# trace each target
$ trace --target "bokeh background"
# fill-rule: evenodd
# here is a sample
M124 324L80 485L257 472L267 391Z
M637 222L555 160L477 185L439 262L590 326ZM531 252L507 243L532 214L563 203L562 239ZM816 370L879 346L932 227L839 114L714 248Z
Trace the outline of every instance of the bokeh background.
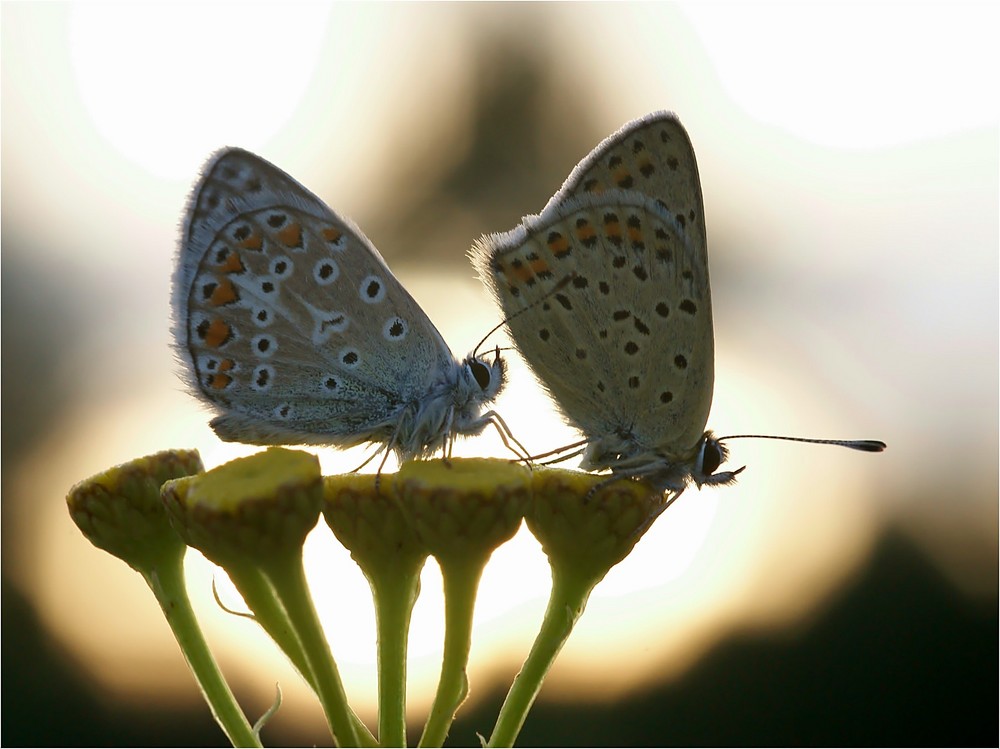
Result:
M990 4L117 4L2 4L2 400L3 744L217 744L222 742L140 577L88 544L66 517L64 497L71 484L116 463L169 447L198 447L209 467L252 450L219 442L207 426L207 413L181 386L169 338L169 288L181 211L202 162L222 144L247 147L279 165L363 228L460 356L469 351L499 318L464 254L480 234L505 230L542 207L579 159L622 123L658 108L677 112L696 146L706 204L716 326L717 376L711 427L722 433L756 432L886 440L883 455L763 441L734 441L732 461L749 467L734 487L687 492L597 589L521 737L530 744L994 744L998 650L998 272L1000 84L996 7ZM537 544L524 530L496 554L483 580L471 664L472 695L452 733L452 744L472 745L489 730L543 612L549 572ZM187 559L194 598L220 660L250 715L265 711L279 681L286 701L264 736L272 744L326 744L322 716L267 640L214 605L210 587L221 575L194 552ZM373 616L364 580L326 528L316 529L307 548L314 591L353 703L370 718L375 694ZM410 717L418 731L441 662L440 581L432 561L426 570L411 643ZM573 440L522 365L497 408L534 450ZM319 450L326 471L350 470L364 454ZM504 455L490 435L460 445L465 455Z

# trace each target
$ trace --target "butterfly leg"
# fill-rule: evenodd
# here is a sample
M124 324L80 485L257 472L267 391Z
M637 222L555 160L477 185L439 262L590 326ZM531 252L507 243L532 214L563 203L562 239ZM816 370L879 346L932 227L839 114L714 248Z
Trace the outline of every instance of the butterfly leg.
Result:
M450 461L452 457L455 435L452 429L454 418L455 407L453 405L448 408L447 415L444 422L442 437L442 459L447 467L450 467Z
M388 449L384 446L382 446L377 449L370 455L359 465L355 468L350 471L350 473L357 473L367 465L385 450Z
M590 488L584 496L584 504L588 504L596 493L600 490L617 481L622 480L629 480L628 476L613 474Z
M531 456L526 459L532 462L537 462L539 459L562 453L568 450L574 450L574 452L539 464L546 465L558 463L582 455L585 451L585 447L588 443L588 439L584 439L577 442L554 449L544 453Z
M668 497L664 504L655 517L664 511L675 501L679 498L684 491L684 488L673 491Z
M518 462L526 462L530 464L532 460L530 453L514 435L507 424L497 412L490 410L483 415L483 421L492 425L497 431L505 447L511 452L517 455Z
M636 537L643 535L657 518L683 493L684 489L673 491L663 504L653 512L651 512L644 522L634 531L633 536Z
M376 495L381 496L380 491L381 476L384 468L389 456L397 444L400 431L402 427L401 425L394 430L392 437L384 447L384 454L377 470L375 478L375 483Z

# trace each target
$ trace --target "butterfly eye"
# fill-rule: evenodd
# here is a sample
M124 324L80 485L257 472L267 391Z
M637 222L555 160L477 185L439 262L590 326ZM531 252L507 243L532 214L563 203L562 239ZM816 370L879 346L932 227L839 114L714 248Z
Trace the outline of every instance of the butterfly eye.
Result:
M707 435L703 442L700 459L700 473L704 476L711 476L720 466L725 456L723 449L717 440Z
M468 365L477 383L484 392L489 387L491 380L491 372L487 366L477 359L471 359Z

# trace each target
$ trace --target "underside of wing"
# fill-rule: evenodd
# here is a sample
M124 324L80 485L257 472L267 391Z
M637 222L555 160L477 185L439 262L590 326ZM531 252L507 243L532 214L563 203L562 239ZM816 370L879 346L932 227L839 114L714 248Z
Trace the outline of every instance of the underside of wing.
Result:
M674 114L661 110L629 122L602 142L576 166L562 187L551 199L544 212L571 197L586 194L598 195L609 190L626 190L640 192L654 199L683 226L694 248L704 250L706 239L703 199L695 153L688 134Z
M713 340L707 267L681 224L654 199L633 191L610 190L597 195L568 198L509 233L482 238L474 251L480 273L502 307L514 343L570 421L591 438L618 435L648 446L691 448L702 435L711 405L713 374Z
M422 397L457 366L440 335L419 306L393 276L374 247L352 223L338 216L289 176L249 152L229 148L210 161L189 205L174 292L177 345L186 362L192 388L223 412L217 425L233 439L269 443L274 441L342 444L397 418L401 409Z

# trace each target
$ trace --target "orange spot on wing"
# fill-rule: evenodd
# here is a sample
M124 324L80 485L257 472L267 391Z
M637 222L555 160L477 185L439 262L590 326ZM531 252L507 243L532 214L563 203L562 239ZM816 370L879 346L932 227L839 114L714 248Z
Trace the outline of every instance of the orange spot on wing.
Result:
M238 300L238 294L234 285L230 280L224 279L216 286L209 299L209 303L214 306L222 306Z
M241 273L246 270L238 253L234 251L230 251L226 256L223 262L218 267L223 273Z
M505 277L510 284L516 285L530 280L534 277L534 273L530 267L522 263L505 265L502 270Z
M233 378L228 375L221 373L217 373L208 376L207 381L207 386L212 389L219 390L223 390L231 383Z
M615 185L623 185L631 182L632 180L631 174L629 170L623 166L614 171L612 178Z
M235 366L235 362L231 359L223 359L219 364L217 370L219 372L224 372L232 370Z
M621 227L620 223L617 218L605 222L604 227L605 233L607 237L620 240L622 236Z
M334 243L339 242L342 236L342 232L335 228L331 227L327 227L322 232L322 236L327 242Z
M644 236L641 228L637 227L629 227L628 232L629 237L629 241L633 244L640 244L644 243Z
M532 273L536 275L544 273L550 270L548 263L543 258L538 258L530 262L530 269Z
M548 243L549 250L554 254L558 255L566 252L569 248L569 241L563 234L557 234L552 237Z
M227 342L232 337L232 330L231 326L221 319L216 317L210 324L204 336L204 341L206 345L213 348L217 348Z
M294 222L284 227L277 233L277 237L280 242L287 247L293 248L302 246L302 229L301 224Z
M263 246L263 238L261 234L255 231L245 238L237 243L237 247L254 251L260 251Z
M582 242L586 242L591 240L597 235L592 225L589 222L576 228L576 237Z

